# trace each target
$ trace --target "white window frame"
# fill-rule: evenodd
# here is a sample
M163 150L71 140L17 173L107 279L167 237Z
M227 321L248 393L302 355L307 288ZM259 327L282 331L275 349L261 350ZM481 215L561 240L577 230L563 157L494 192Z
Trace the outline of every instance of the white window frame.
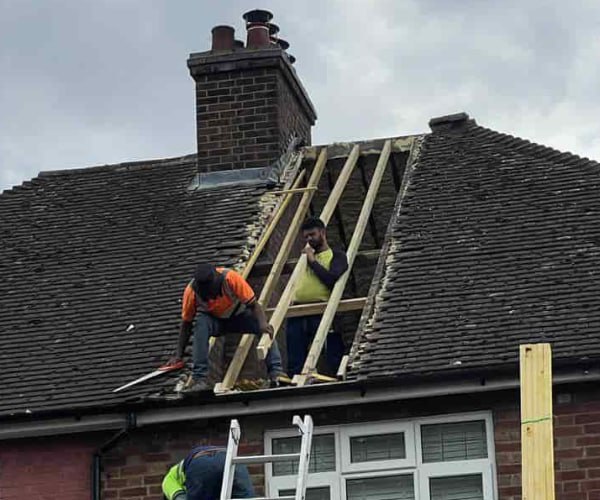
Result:
M326 435L333 434L334 438L335 464L335 469L332 471L313 473L309 473L307 481L307 489L313 487L322 487L326 486L330 487L330 494L331 498L339 498L339 459L340 455L339 434L337 427L320 427L314 429L313 438L318 435ZM283 489L295 489L297 475L287 475L273 476L273 463L267 463L265 466L265 489L267 497L274 497L278 496L278 490ZM281 438L300 437L296 431L287 429L271 431L265 432L265 455L273 454L272 443L274 439Z
M341 459L342 473L350 473L354 472L361 473L368 471L391 470L410 467L415 467L416 462L413 426L410 422L404 421L386 421L369 424L361 424L342 426L340 428ZM396 459L359 462L355 463L351 462L351 450L350 439L354 437L363 436L373 436L394 433L404 433L405 450L406 458L402 459Z
M346 481L352 479L366 479L374 477L413 475L415 500L430 500L429 482L430 478L477 474L481 474L484 496L484 500L496 500L498 496L497 489L493 419L490 411L480 411L407 419L374 421L315 428L314 435L334 434L335 464L335 471L308 474L307 487L329 487L332 500L346 500ZM487 452L487 458L469 460L423 463L422 456L421 429L422 425L476 421L485 420ZM406 459L400 459L353 463L350 462L350 437L404 432L406 455ZM276 497L279 489L294 489L297 475L273 476L272 464L265 464L265 490L268 497ZM293 430L283 429L264 432L264 445L266 454L272 454L272 440L278 438L286 438L298 436Z
M385 470L374 472L369 472L360 474L356 473L348 474L341 474L341 496L338 498L345 500L347 499L347 481L357 479L368 479L380 477L387 477L413 475L413 489L415 497L415 500L419 500L419 482L417 470L413 467L405 469L399 470Z
M415 431L417 455L418 459L417 467L420 472L419 477L419 490L423 499L430 500L429 479L433 478L462 475L481 474L484 500L496 500L497 496L495 461L495 454L493 420L490 412L474 412L421 418L415 420ZM421 426L435 424L462 423L481 420L485 421L486 436L487 458L456 461L423 462L422 453Z

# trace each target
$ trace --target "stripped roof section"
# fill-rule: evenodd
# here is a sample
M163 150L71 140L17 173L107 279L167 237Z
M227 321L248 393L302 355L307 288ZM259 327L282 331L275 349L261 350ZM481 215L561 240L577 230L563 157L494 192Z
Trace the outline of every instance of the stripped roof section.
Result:
M557 363L585 363L600 356L600 166L595 162L478 126L472 120L455 118L443 124L432 123L434 131L426 139L389 231L389 255L376 280L374 312L359 333L353 347L350 377L359 378L433 374L516 366L519 343L552 342Z

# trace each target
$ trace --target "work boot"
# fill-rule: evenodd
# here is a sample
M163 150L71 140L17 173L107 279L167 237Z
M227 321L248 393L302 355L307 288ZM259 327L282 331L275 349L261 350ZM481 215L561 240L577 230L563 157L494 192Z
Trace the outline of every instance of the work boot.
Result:
M290 385L292 381L285 372L279 372L270 374L269 375L270 388L275 388L287 385Z
M210 390L210 387L205 378L201 379L192 379L192 383L183 389L182 392L187 394L205 392Z

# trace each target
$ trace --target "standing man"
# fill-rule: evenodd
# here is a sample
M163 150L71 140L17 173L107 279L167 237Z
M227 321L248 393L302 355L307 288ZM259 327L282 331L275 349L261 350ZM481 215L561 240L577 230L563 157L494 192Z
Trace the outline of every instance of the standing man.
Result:
M207 382L209 338L229 333L251 333L256 335L267 334L273 336L273 327L268 324L262 306L257 301L253 290L246 280L238 273L232 270L203 263L198 266L191 281L185 288L182 303L182 319L175 361L181 360L193 329L194 336L193 345L193 355L192 384L184 392L201 392L209 389ZM272 383L277 384L281 377L285 377L281 363L281 356L276 342L274 342L266 361L269 377Z
M296 289L294 303L304 303L327 302L334 286L339 277L348 269L348 261L345 253L340 250L334 250L328 245L325 225L319 218L310 217L303 224L301 228L303 238L306 243L303 252L307 258L308 266ZM307 355L319 325L322 315L310 315L312 316L294 317L287 319L286 334L288 358L288 371L290 376L301 373ZM327 364L331 372L336 372L344 352L344 346L340 332L330 331L327 336L326 353Z
M216 500L220 498L226 454L226 450L222 448L209 446L203 446L192 449L184 460L173 466L164 477L162 484L162 489L164 496L167 500ZM232 498L251 498L255 496L247 468L243 465L236 465L232 493Z

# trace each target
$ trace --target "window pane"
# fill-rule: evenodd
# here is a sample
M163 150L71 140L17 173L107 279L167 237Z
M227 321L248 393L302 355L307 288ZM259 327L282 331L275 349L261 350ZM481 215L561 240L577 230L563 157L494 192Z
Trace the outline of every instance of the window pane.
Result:
M314 487L312 488L307 488L305 500L330 500L330 487ZM292 496L296 493L294 489L288 489L284 490L279 490L279 496Z
M335 447L335 438L333 434L314 435L313 437L309 465L309 472L313 473L318 472L334 471L336 466ZM273 439L272 444L273 454L279 454L298 453L300 450L301 438L298 436L289 438L279 438ZM276 476L297 474L298 460L293 461L273 463L273 475Z
M351 463L398 459L406 458L404 433L395 433L393 434L385 434L353 437L350 439L351 459Z
M430 494L431 500L483 500L482 476L479 474L474 475L456 476L450 477L430 478Z
M421 431L423 462L430 462L449 461L487 458L487 447L485 421L479 421L451 423L443 424L425 425L421 427Z
M347 496L347 500L414 500L414 487L412 474L407 475L395 476L376 477L360 479L347 480L346 484Z

